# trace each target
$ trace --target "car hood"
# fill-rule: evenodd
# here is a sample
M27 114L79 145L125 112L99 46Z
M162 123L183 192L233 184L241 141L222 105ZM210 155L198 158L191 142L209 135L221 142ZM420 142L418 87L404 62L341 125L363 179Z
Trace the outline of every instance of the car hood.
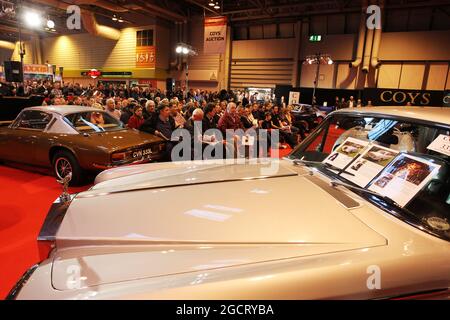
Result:
M87 142L94 145L107 150L112 151L120 150L142 145L161 142L164 140L154 135L148 133L142 132L132 129L128 129L126 130L122 130L97 133L92 133L82 139L82 141Z
M89 191L79 194L72 202L56 236L58 250L54 256L52 279L54 287L60 290L71 289L67 282L69 268L80 268L84 286L88 286L151 277L155 277L232 266L365 248L386 245L386 239L363 223L342 204L312 181L306 171L286 161L280 161L278 170L274 173L262 172L264 165L223 165L205 164L196 166L191 163L172 169L167 169L163 178L160 172L144 172L140 167L131 182L129 177L119 177L96 185Z

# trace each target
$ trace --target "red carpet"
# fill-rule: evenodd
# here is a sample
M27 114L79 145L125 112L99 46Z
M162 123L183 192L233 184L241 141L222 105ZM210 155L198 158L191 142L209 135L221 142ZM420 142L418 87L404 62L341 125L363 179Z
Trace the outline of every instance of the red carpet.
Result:
M61 194L62 189L53 176L43 174L8 166L0 165L0 193L1 197L0 206L0 270L1 274L0 289L0 298L3 299L28 268L46 258L48 253L44 251L40 253L36 239L43 222L52 203ZM292 149L279 149L279 157L283 157L290 153ZM68 192L74 193L86 190L89 186L72 188Z
M0 290L0 299L6 297L10 290L26 270L34 264L47 257L40 257L36 238L51 204L61 193L61 188L54 177L6 166L0 165L0 193L1 197L0 206L0 269L1 273ZM69 189L71 193L78 192L86 189L90 186Z

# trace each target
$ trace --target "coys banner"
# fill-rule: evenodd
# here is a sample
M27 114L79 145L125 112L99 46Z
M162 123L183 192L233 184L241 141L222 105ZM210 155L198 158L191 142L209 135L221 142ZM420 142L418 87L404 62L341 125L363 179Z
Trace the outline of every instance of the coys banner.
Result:
M227 17L216 17L212 18L206 18L204 23L205 27L204 34L204 54L221 54L225 53L226 45L227 21Z
M415 106L442 106L444 93L443 91L423 90L392 89L371 88L365 88L363 94L365 102L372 101L372 105L391 106L405 106L408 102Z

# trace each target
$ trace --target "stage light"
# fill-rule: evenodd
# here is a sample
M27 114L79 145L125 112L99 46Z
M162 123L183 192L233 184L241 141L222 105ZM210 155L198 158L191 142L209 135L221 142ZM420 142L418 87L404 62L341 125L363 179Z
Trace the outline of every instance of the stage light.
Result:
M214 4L214 9L220 9L219 3L217 1L215 5Z
M328 62L329 65L333 64L333 60L331 59L329 59Z
M208 5L212 7L215 6L215 3L211 0L211 3L210 1Z
M119 16L118 21L119 23L123 23L124 21L121 16L120 18Z
M177 46L176 49L176 53L181 53L183 49L183 47L181 46Z
M182 48L182 53L184 54L188 54L189 53L189 49L185 47Z
M24 18L25 21L28 26L34 28L41 26L42 22L41 18L37 12L33 11L29 11L25 13Z
M51 20L47 20L47 24L46 22L47 28L52 29L56 28L55 27L55 22Z

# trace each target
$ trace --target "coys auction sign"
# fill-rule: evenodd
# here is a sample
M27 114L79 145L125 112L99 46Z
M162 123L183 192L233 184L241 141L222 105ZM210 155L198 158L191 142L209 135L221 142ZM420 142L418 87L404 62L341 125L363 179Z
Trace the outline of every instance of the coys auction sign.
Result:
M366 88L363 93L365 101L372 101L372 105L399 106L405 106L408 102L415 106L442 106L443 102L443 91L419 90L386 89L378 89Z
M212 18L206 18L204 23L205 27L204 32L204 54L221 54L225 53L226 45L227 21L227 17L216 17Z

